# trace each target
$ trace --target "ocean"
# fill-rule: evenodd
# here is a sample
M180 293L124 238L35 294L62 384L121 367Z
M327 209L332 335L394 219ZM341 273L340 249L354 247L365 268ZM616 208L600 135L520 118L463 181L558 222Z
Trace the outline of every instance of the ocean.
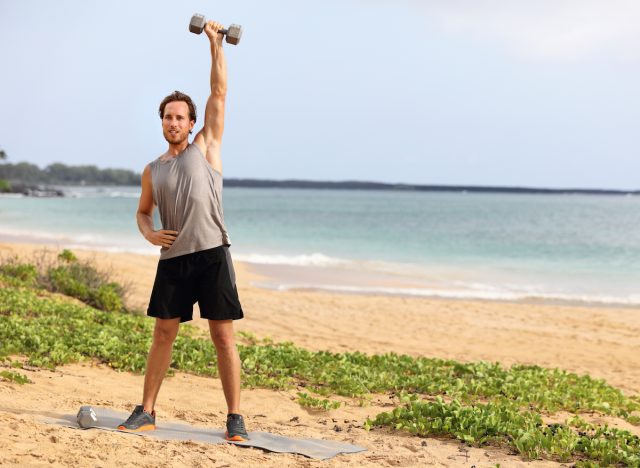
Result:
M228 187L224 191L224 211L234 259L248 262L264 277L256 286L278 289L314 289L358 293L470 299L557 301L640 306L640 197L599 195L495 194L394 191L253 188ZM159 249L145 241L136 228L135 215L139 194L139 187L65 187L67 198L0 197L0 239L25 242L52 242L61 246L135 252L158 255ZM156 228L161 227L156 215Z

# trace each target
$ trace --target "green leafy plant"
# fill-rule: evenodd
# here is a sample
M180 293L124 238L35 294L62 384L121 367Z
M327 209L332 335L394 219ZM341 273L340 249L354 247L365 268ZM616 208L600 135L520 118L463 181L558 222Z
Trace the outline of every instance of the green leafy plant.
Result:
M308 394L304 392L298 392L298 403L302 406L307 408L318 409L326 411L333 409L338 409L342 404L338 401L334 401L327 399L321 399L313 397Z
M7 192L11 192L11 186L10 182L4 179L0 179L0 193Z
M109 311L120 311L125 310L124 298L126 293L125 289L119 284L110 280L109 272L99 271L91 262L81 262L72 251L66 249L57 255L55 261L41 259L38 265L31 263L20 263L16 256L3 260L0 264L0 272L11 285L36 286L74 297L98 309Z
M38 280L38 272L35 265L29 264L18 263L15 258L12 258L0 265L0 274L6 276L15 280L13 284L36 285Z
M585 430L581 432L574 432L568 424L543 424L540 414L529 411L523 411L514 404L501 404L491 403L466 406L455 400L449 403L438 397L433 401L420 401L419 396L413 395L405 400L405 405L388 412L378 414L374 420L367 420L365 427L370 429L376 426L388 426L396 430L404 430L420 436L436 435L453 437L473 446L481 446L489 444L506 446L531 459L546 458L565 462L575 459L592 460L597 461L607 466L621 464L628 466L638 466L640 462L640 438L627 431L589 425L574 418L570 423L579 425Z
M30 379L23 375L19 373L11 371L0 371L0 379L16 383L20 385L28 383L34 383Z
M75 262L79 261L75 254L71 251L67 249L65 249L58 255L58 259L62 260L69 263Z

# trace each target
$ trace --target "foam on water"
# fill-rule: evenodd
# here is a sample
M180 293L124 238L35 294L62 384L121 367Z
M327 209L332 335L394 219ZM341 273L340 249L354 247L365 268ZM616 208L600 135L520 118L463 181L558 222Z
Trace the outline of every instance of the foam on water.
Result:
M35 232L29 230L11 229L4 228L0 228L0 236L4 237L19 238L23 239L27 242L35 242L41 240L57 242L74 242L85 245L98 244L102 244L108 239L95 233L77 233L73 234L69 233L59 233L39 231Z
M433 298L478 300L520 301L535 300L574 303L580 303L610 305L640 306L640 295L630 295L625 297L590 295L554 294L519 292L499 289L501 288L491 287L485 290L479 289L468 290L415 288L396 288L338 285L313 283L309 284L300 283L282 284L264 282L255 284L266 288L282 291L293 290L322 290L330 292L379 295L406 296Z
M78 233L72 234L68 233L34 232L28 230L24 230L0 228L0 242L2 239L14 242L54 244L61 248L104 251L104 252L125 253L127 252L148 255L158 255L159 247L136 242L131 242L127 240L104 236L94 233Z
M136 199L140 197L141 191L121 191L117 190L91 191L85 191L73 190L65 189L65 196L76 198L132 198Z
M346 266L353 263L353 261L337 258L333 258L321 253L315 253L299 255L266 254L254 253L241 254L235 254L234 258L247 263L270 265L316 266L318 267L337 266Z

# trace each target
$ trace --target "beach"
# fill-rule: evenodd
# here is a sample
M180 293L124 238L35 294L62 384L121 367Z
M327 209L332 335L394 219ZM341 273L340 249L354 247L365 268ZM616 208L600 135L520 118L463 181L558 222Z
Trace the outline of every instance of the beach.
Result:
M220 3L210 10L195 2L71 2L73 9L50 2L8 2L0 17L4 90L0 172L0 467L431 467L504 468L517 467L640 467L640 195L637 141L640 2L326 2L308 7L260 2ZM275 29L295 38L279 48L266 39ZM390 41L379 38L378 24L401 25ZM326 24L347 39L328 40Z
M519 363L560 369L601 378L629 395L640 393L640 310L628 307L572 306L544 303L441 299L379 295L345 294L308 290L276 291L253 286L266 280L246 263L234 261L245 319L236 322L236 330L278 342L289 341L306 349L338 352L357 351L369 354L396 353L462 361L498 361L504 366ZM47 426L38 419L48 412L74 413L81 404L103 405L128 412L140 398L143 376L114 371L97 363L86 362L60 367L54 371L34 370L27 372L36 385L18 386L0 381L0 437L13 442L2 453L0 461L9 464L49 464L65 466L88 451L96 458L83 459L79 466L139 465L137 454L147 455L150 465L235 466L239 463L250 466L455 466L559 466L552 461L525 461L502 450L461 447L459 441L426 439L380 429L367 432L361 427L364 420L389 409L389 396L376 397L368 407L348 405L324 414L302 409L295 401L295 391L243 390L243 407L250 430L270 431L296 437L316 437L349 442L367 447L368 452L340 456L323 463L298 456L269 454L259 450L181 442L167 443L110 433L76 430ZM223 426L224 402L219 380L181 374L166 379L157 403L159 418L215 427ZM99 268L113 271L117 280L130 286L129 307L145 311L158 259L152 255L74 250L79 258L94 260ZM27 258L45 245L0 243L0 255ZM615 418L594 417L601 421L639 433L638 428ZM192 324L206 329L206 321L197 318Z

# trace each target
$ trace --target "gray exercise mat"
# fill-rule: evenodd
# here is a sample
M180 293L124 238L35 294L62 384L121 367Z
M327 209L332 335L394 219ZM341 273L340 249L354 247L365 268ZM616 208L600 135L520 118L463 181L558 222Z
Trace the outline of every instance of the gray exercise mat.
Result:
M354 453L366 451L366 448L346 443L319 439L296 439L260 431L249 431L250 440L245 442L234 442L225 440L225 431L221 429L211 429L193 426L186 424L163 422L157 423L157 430L135 433L117 430L117 426L127 419L129 414L112 410L108 408L93 407L98 419L97 425L91 428L123 433L138 436L146 436L164 440L185 440L217 444L222 443L232 443L237 445L260 448L271 452L300 454L309 457L323 460L331 458L339 454ZM45 418L44 422L80 429L76 421L76 414Z

